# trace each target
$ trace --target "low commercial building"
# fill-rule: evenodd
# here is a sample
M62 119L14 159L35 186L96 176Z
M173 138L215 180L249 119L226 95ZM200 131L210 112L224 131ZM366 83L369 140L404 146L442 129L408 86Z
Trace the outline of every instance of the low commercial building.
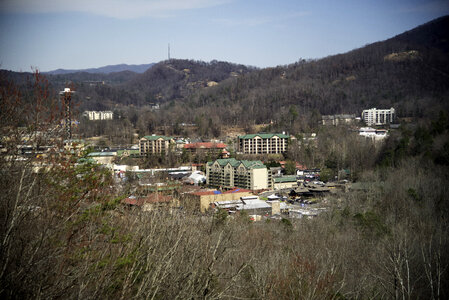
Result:
M257 190L271 188L272 186L272 181L271 174L263 163L258 160L253 161L243 160L237 160L233 158L227 159L219 159L215 161L207 163L206 170L207 184L212 187L223 188L230 188L237 187L252 190Z
M113 161L117 154L116 152L92 152L87 155L88 158L92 158L94 160L99 164L110 165L114 162Z
M169 151L173 148L175 143L174 138L170 137L153 135L151 136L145 136L141 138L139 143L140 145L140 155L157 154L164 154L162 153L168 154Z
M283 134L276 134L261 133L257 134L250 134L242 136L238 136L238 151L245 154L280 154L286 152L288 147L288 142L291 137L282 133Z
M371 109L363 110L362 115L361 114L362 119L368 126L377 125L383 125L393 123L395 118L395 110L394 108L386 109L379 109L373 108Z
M369 138L375 141L383 140L384 139L388 137L388 131L383 129L376 129L369 127L363 127L359 129L359 135L364 137Z
M277 190L288 188L295 188L298 186L296 176L284 176L280 177L274 177L273 179L274 185L274 189Z

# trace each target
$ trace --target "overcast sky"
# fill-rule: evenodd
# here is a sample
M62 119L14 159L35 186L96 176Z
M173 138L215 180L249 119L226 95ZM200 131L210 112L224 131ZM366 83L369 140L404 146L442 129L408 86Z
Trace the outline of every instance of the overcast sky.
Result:
M171 58L190 59L209 61L213 59L261 67L275 66L292 63L302 58L318 58L351 50L373 42L387 39L438 17L449 14L449 1L401 0L237 0L31 0L0 0L0 68L17 71L31 71L31 66L45 72L59 68L78 69L123 63L138 64L157 62L167 59L167 47L170 42Z

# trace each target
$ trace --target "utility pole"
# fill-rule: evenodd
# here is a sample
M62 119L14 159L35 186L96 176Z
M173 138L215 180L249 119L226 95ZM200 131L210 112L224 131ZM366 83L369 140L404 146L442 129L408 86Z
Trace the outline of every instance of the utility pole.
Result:
M75 92L70 89L71 88L65 88L64 91L60 91L62 105L65 106L65 123L66 137L69 142L72 138L71 123L71 94Z

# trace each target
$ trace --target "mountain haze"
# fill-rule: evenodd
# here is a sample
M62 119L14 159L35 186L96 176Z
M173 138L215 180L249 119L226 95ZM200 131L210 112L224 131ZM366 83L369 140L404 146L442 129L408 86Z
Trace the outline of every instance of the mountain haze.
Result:
M155 64L153 63L148 64L131 65L125 64L109 65L97 68L80 69L74 70L76 69L59 69L51 71L45 72L43 74L56 75L75 73L84 73L107 74L116 72L129 71L137 73L143 73L153 66Z

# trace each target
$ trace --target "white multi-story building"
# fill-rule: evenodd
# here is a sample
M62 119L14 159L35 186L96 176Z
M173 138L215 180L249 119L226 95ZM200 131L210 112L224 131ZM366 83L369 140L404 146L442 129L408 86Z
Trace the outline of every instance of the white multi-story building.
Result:
M362 119L368 126L389 124L394 122L395 114L395 110L394 108L386 109L381 109L371 108L373 109L363 110L362 115Z
M111 111L86 111L82 114L90 120L112 120L113 118L113 112Z

